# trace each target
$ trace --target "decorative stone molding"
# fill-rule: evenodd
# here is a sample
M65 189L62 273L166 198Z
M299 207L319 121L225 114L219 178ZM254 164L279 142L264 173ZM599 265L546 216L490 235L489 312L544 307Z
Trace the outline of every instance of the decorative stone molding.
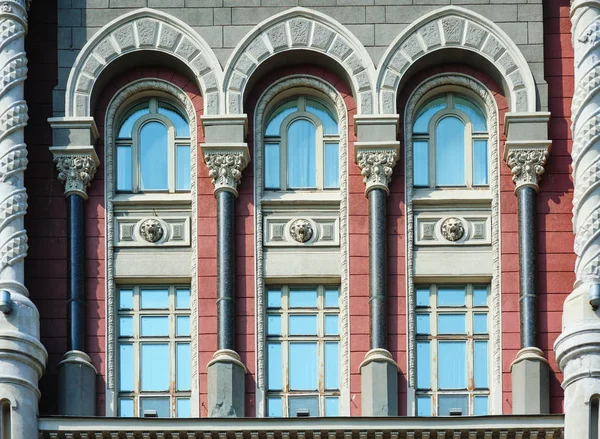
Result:
M93 148L86 152L82 151L76 154L72 151L66 152L57 150L53 150L54 160L56 164L58 172L58 180L65 184L65 188L64 195L67 196L76 194L86 199L88 198L87 193L87 187L89 187L99 164L99 160Z
M227 113L234 114L243 113L242 103L246 85L253 72L267 59L281 52L302 49L321 53L332 59L344 69L350 79L354 95L357 100L357 114L370 114L375 112L374 89L375 69L370 56L358 39L345 27L325 14L301 7L295 7L273 16L255 26L238 45L232 54L225 68L224 87Z
M161 239L165 235L164 229L162 223L158 219L150 218L145 220L140 224L139 229L140 234L146 241L151 243L155 243Z
M538 183L545 170L544 168L549 152L547 149L540 149L534 148L532 149L510 149L507 154L506 160L507 164L511 169L512 179L516 186L515 192L520 188L525 186L534 188L537 192L539 189Z
M21 24L26 32L27 28L28 17L27 14L30 6L31 0L3 0L0 4L0 17L6 17L17 22ZM4 28L3 23L0 26L0 27Z
M422 212L414 212L415 246L457 246L455 245L467 246L476 245L474 246L491 245L491 212L478 210L474 211L462 210L431 212L424 208Z
M364 178L363 181L366 185L365 196L370 190L377 189L383 189L389 194L389 185L395 164L397 160L397 152L393 150L365 150L357 152L357 163L361 170L361 174Z
M465 228L461 220L455 217L451 217L443 221L441 225L441 232L443 237L448 241L455 242L461 239L465 234Z
M460 49L477 54L494 65L506 83L510 111L536 111L536 91L534 79L526 60L512 39L494 23L479 14L457 6L447 6L425 15L410 26L394 41L383 57L378 68L377 91L381 114L397 114L397 89L403 76L417 60L445 48Z
M309 241L313 236L314 232L312 227L311 222L305 219L298 219L292 222L289 228L290 234L294 240L300 243L305 243Z
M182 212L172 212L170 207L155 207L150 211L132 211L117 212L115 216L115 247L123 248L142 247L154 247L159 245L165 247L187 247L191 246L190 231L190 215Z
M386 362L391 364L400 371L398 364L393 360L393 356L388 350L384 349L372 349L367 352L364 359L359 366L359 374L361 369L370 363L375 362Z
M293 211L277 210L273 212L264 212L264 228L265 232L263 244L264 247L306 247L306 244L310 244L310 247L338 247L340 243L339 211L307 210L302 212L303 218L298 218ZM304 235L305 242L300 237L297 232L299 222L303 222L305 230L310 230L310 236Z
M247 369L241 360L241 357L235 351L228 349L220 349L215 352L211 361L207 364L207 369L216 363L231 363L235 364L239 366L247 373Z
M65 102L65 116L70 117L83 117L91 115L90 109L92 90L96 81L107 66L117 59L129 53L139 51L155 51L169 55L183 62L193 73L202 92L205 107L204 114L218 114L219 108L222 72L218 61L209 45L189 26L175 17L155 9L142 8L120 16L106 25L85 44L77 58L68 78Z
M247 146L242 146L239 148L230 148L223 150L212 148L208 144L203 144L204 159L207 167L209 168L209 177L211 177L215 195L222 190L226 190L238 195L237 188L241 181L242 173L249 161Z

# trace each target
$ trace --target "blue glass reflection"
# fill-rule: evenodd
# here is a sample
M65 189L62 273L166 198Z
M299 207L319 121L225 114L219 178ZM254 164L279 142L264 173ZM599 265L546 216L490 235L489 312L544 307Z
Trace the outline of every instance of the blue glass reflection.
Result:
M176 374L177 390L185 391L191 389L191 368L190 343L178 343L176 347L176 368L177 376Z
M282 354L281 343L272 343L268 343L267 352L268 367L267 380L267 385L269 390L280 390L283 388L282 365Z
M312 188L316 187L316 128L311 122L305 119L298 119L291 123L288 128L288 137L287 141L288 145L287 153L288 171L288 186L291 188Z
M488 147L487 140L475 140L473 143L473 185L488 185Z
M317 335L317 315L289 315L289 335Z
M466 341L440 341L438 344L438 380L440 389L462 389L466 388Z
M463 121L456 117L449 116L441 119L436 126L436 184L440 186L459 186L465 184L465 174L464 169L465 127Z
M291 100L280 105L272 114L267 125L265 132L265 136L280 136L280 128L281 124L286 117L293 112L297 111L297 100Z
M132 168L131 145L117 145L117 155L116 159L117 163L117 172L116 191L132 191Z
M473 125L473 132L487 132L487 126L485 117L483 113L478 106L469 100L463 97L454 95L453 99L454 107L455 108L462 111L467 114Z
M325 345L325 389L339 389L339 342L326 342Z
M190 156L190 149L189 145L178 145L177 148L176 178L176 190L190 190L190 175L191 171L190 164L191 157Z
M144 103L145 107L143 108L134 109L121 125L119 131L118 138L124 138L122 139L132 138L132 130L134 123L144 115L149 114L148 102Z
M290 390L317 390L317 342L313 343L289 343L289 380Z
M430 368L431 364L430 341L419 341L416 343L417 361L417 388L422 389L428 389L431 387L430 382Z
M169 118L175 127L176 137L190 137L190 130L189 125L187 121L179 112L174 109L168 104L161 103L158 109L158 113L164 115Z
M119 391L130 391L134 390L134 381L133 374L134 376L133 355L133 344L121 344L119 347Z
M427 104L424 108L420 110L414 122L413 127L413 133L427 133L429 123L433 115L439 111L446 108L446 97L440 97L434 99Z
M475 341L474 346L474 379L476 388L488 388L488 341Z
M423 141L417 140L413 142L413 177L414 185L422 187L429 186L429 160L428 141Z
M330 188L339 188L339 147L338 143L326 143L324 149L325 160L324 167L325 165L324 174L324 187L329 189Z
M306 99L306 111L311 113L317 116L322 122L325 135L334 135L338 133L338 126L337 121L332 112L325 106L319 102L312 99Z
M267 143L265 146L265 185L265 189L280 189L280 148L278 143Z
M149 344L143 343L141 346L141 391L161 391L169 389L169 348L168 344Z
M142 190L166 190L168 187L168 139L167 128L162 124L158 122L149 122L143 126L140 132L140 185Z

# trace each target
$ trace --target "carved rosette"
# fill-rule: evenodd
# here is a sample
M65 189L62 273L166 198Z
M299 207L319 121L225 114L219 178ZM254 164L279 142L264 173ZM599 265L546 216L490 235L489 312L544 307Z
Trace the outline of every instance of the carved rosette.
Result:
M55 160L58 172L58 179L65 184L65 196L73 194L78 194L87 200L87 187L89 187L97 169L97 164L93 157L89 155L55 155L54 162Z
M364 178L363 181L366 185L365 196L371 189L383 189L389 194L389 186L394 167L397 161L397 152L394 150L381 150L377 151L359 151L357 154L357 163L361 170L361 174Z
M512 179L516 186L515 191L524 186L533 187L536 191L540 190L538 184L545 170L544 168L549 153L547 149L514 149L509 151L506 160L507 164L511 169L512 175Z
M214 152L209 153L205 153L205 162L209 170L209 178L211 176L215 195L221 190L226 190L238 195L237 188L241 180L243 170L247 164L247 160L243 153L231 152Z

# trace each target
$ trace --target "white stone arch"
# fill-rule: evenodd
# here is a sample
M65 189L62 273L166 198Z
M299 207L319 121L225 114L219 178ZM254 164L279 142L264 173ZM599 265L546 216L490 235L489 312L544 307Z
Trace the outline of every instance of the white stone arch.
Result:
M460 7L450 6L431 12L415 22L396 38L383 56L378 69L377 89L379 109L382 114L397 114L396 106L398 86L403 75L414 62L426 55L440 50L456 48L476 53L491 62L502 75L509 105L509 112L536 112L536 91L534 79L526 60L512 39L494 23L481 15Z
M147 50L163 52L184 62L193 72L204 99L204 114L218 114L222 79L222 71L217 59L209 45L189 26L180 20L168 14L149 8L142 8L123 15L107 24L87 42L79 54L70 72L65 99L65 116L70 117L91 117L90 101L94 84L102 72L110 63L123 56L136 51Z
M295 7L267 19L253 28L237 46L231 56L225 68L224 85L226 113L235 114L243 113L243 96L248 80L261 63L279 53L292 50L307 50L324 54L339 64L346 72L350 80L353 93L357 101L357 114L372 114L377 107L374 84L376 73L370 56L360 41L346 28L340 23L324 14L302 7Z

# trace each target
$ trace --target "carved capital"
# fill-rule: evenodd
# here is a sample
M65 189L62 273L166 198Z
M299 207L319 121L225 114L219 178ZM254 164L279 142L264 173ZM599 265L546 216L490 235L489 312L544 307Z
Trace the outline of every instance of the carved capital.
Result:
M540 190L538 184L541 177L545 170L544 168L549 152L547 148L518 148L509 150L506 157L506 163L511 168L512 178L516 186L515 191L524 186L533 187L536 191Z
M30 6L31 0L0 0L0 16L5 16L16 19L25 29L27 26L27 13Z
M226 190L232 192L237 197L238 193L237 188L240 183L243 171L249 162L249 157L248 148L245 143L226 146L218 144L205 144L201 145L204 157L204 161L209 169L209 175L212 179L215 195L222 190Z
M397 161L398 155L397 151L389 149L387 150L361 150L357 152L357 163L361 170L363 180L366 185L365 196L371 189L383 189L389 194L389 186L394 167Z
M98 158L93 147L73 147L69 148L55 147L51 147L50 149L54 156L54 161L56 164L58 172L58 179L65 184L65 196L76 194L81 196L87 200L87 187L89 187L99 164Z

